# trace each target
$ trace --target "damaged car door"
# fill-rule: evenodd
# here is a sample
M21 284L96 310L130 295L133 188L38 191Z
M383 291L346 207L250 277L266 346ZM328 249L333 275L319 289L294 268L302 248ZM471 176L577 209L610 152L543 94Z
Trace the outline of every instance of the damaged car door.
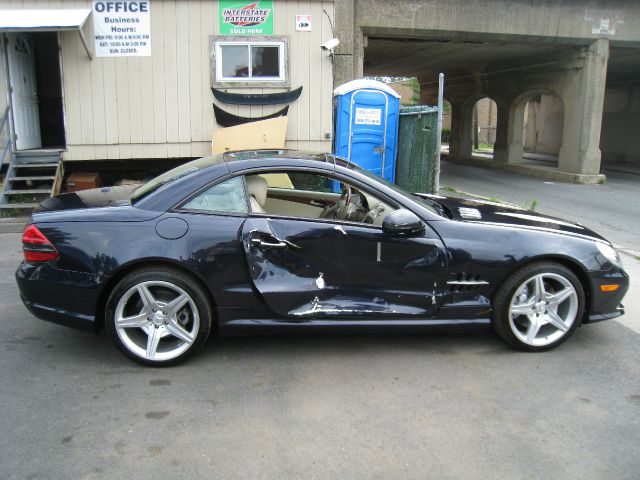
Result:
M244 222L241 235L252 283L271 310L283 317L304 319L319 318L351 318L356 317L377 319L406 317L417 318L429 318L437 312L445 278L446 258L444 246L438 236L427 227L417 234L397 234L386 232L379 226L329 220L273 217L266 215L253 215Z

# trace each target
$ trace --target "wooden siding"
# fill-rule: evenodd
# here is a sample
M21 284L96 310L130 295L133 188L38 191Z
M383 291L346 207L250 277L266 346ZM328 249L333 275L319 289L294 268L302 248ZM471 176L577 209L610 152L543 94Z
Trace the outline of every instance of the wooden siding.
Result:
M151 57L97 58L89 59L76 32L65 32L60 35L62 63L67 150L63 155L64 160L122 159L196 157L209 154L212 131L217 128L212 106L209 36L219 34L217 0L151 0ZM332 101L333 73L331 59L319 46L333 36L325 10L333 19L334 7L333 0L274 0L274 35L289 35L289 64L291 89L303 86L302 96L290 106L287 147L330 151L332 141L324 136L332 131ZM0 1L0 8L37 8L80 7L91 8L92 2L87 0ZM283 106L240 106L221 104L228 112L244 116L262 116L273 112ZM295 27L295 14L312 14L313 32L296 32ZM274 88L264 89L256 88L237 90L255 93L282 91ZM0 96L5 97L5 90L0 82Z

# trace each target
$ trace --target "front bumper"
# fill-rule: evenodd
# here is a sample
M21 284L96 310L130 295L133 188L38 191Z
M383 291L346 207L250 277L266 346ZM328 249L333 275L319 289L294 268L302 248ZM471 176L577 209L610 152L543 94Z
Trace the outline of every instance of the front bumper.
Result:
M614 312L599 314L593 314L588 316L582 323L594 323L602 321L616 318L625 314L624 306L620 303Z
M595 271L589 273L591 288L590 301L588 307L588 313L583 320L583 323L593 323L605 320L616 318L624 314L625 310L621 302L628 290L629 286L629 275L620 267L615 266L610 269L605 271ZM614 291L601 292L601 285L619 285L618 289Z

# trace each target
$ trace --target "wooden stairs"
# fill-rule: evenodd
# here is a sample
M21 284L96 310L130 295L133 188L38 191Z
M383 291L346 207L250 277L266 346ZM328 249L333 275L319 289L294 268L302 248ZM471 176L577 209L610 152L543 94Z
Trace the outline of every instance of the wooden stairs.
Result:
M64 172L60 156L61 150L42 150L37 150L18 152L13 153L4 181L3 189L0 195L0 211L5 216L16 216L28 214L43 200L59 193Z
M8 127L8 120L10 111L8 106L0 120L0 138L4 139L0 148L0 167L4 162L8 153L9 163L0 195L0 216L18 216L27 215L43 200L59 193L64 172L61 156L62 149L42 149L19 151L14 151Z

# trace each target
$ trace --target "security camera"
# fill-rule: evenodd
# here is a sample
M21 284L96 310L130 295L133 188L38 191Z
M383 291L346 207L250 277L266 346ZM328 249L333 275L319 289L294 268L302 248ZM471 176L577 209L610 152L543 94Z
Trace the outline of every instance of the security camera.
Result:
M321 45L322 49L327 51L332 54L336 47L340 44L340 40L337 38L333 38Z

